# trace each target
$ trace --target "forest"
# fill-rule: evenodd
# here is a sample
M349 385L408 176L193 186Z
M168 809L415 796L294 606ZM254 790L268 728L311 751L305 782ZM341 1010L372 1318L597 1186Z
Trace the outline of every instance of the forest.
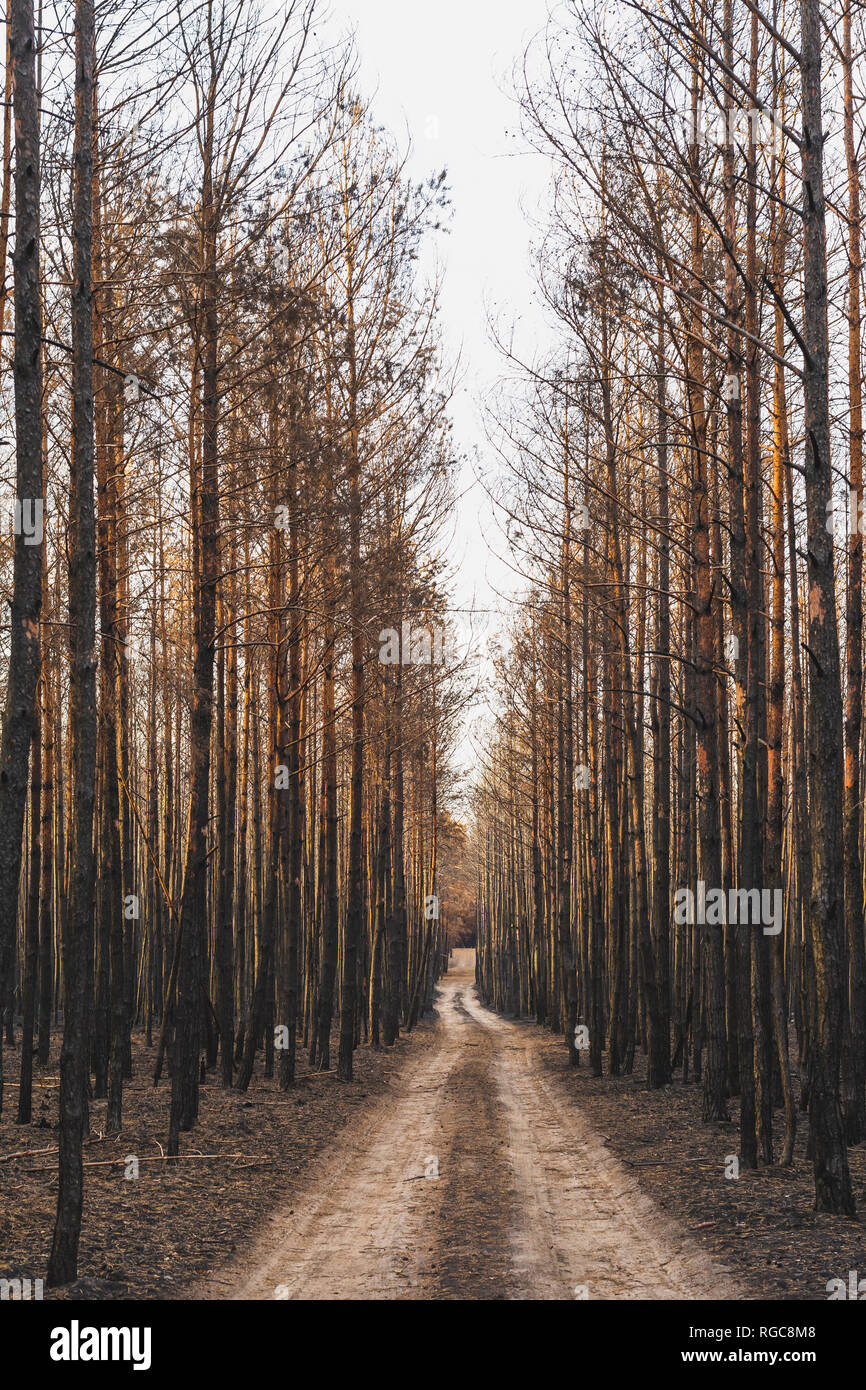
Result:
M0 793L0 997L5 1003L5 1106L30 1123L34 1074L48 1063L53 1025L62 1021L58 1212L48 1276L59 1284L75 1277L89 1099L107 1098L106 1127L121 1130L133 1030L143 1029L155 1085L168 1067L167 1153L195 1126L203 1070L244 1091L259 1060L283 1091L293 1085L297 1047L348 1082L360 1040L388 1043L427 1006L441 965L445 922L438 910L438 850L448 844L447 773L461 695L440 656L448 616L436 540L449 504L452 464L446 409L450 386L439 357L436 289L417 274L418 247L445 205L444 173L416 185L354 90L352 51L317 41L315 5L293 2L275 19L242 0L166 7L88 3L51 13L14 0L9 9L0 262L11 265L0 310L9 347L5 403L16 449L8 462L4 574L11 605ZM395 662L390 634L404 639Z
M852 1251L866 1187L866 908L864 903L862 210L866 19L861 0L561 0L513 60L509 91L522 147L547 168L550 198L526 212L537 302L549 332L535 343L490 318L500 377L479 403L485 446L470 460L453 413L463 368L445 342L440 249L454 212L446 164L424 175L365 93L357 44L318 0L7 0L0 210L0 585L8 610L0 629L0 1188L0 1274L43 1278L49 1292L97 1279L93 1244L122 1218L128 1240L177 1204L227 1205L268 1154L292 1155L293 1222L233 1264L227 1254L287 1192L252 1174L242 1226L220 1229L185 1276L200 1298L734 1298L756 1270L721 1265L696 1208L686 1247L675 1243L676 1196L622 1195L621 1175L635 1166L628 1106L654 1118L686 1173L699 1129L705 1206L732 1176L755 1204L778 1200L761 1176L809 1174L811 1262L785 1296L822 1298ZM454 520L467 506L512 579L499 629L485 642L466 607ZM600 1142L605 1096L627 1131L613 1159ZM661 1259L634 1233L644 1226L677 1260Z
M613 9L576 3L547 41L545 81L520 92L527 135L547 151L555 170L554 210L539 249L540 289L561 330L561 348L545 361L514 362L490 429L503 468L497 491L506 534L531 578L497 669L498 733L478 792L480 979L485 999L564 1034L572 1064L629 1073L641 1049L649 1088L668 1086L674 1070L701 1083L703 1120L725 1121L736 1096L741 1163L790 1165L800 1114L806 1118L817 1210L854 1214L847 1150L866 1139L866 970L863 886L863 376L862 339L863 11L856 5L734 3L660 7L628 2Z

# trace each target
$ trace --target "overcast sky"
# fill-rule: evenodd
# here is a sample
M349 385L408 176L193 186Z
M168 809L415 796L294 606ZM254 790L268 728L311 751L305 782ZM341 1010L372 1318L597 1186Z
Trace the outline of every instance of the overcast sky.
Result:
M332 0L335 20L355 29L361 67L359 83L377 121L390 129L404 146L412 141L411 174L420 178L446 167L453 205L450 235L441 240L440 257L444 267L442 321L447 350L453 361L460 352L464 383L452 407L457 448L470 455L486 449L477 406L504 368L490 340L486 322L491 311L507 324L516 319L521 340L531 344L544 329L535 303L530 251L531 233L523 209L537 209L548 188L549 166L542 157L527 152L519 136L519 116L513 96L512 71L533 35L546 24L547 0L436 0L436 4L402 0ZM513 584L507 571L488 551L484 538L494 539L481 488L472 486L472 468L464 470L452 558L459 570L455 602L486 607L497 602L493 590Z

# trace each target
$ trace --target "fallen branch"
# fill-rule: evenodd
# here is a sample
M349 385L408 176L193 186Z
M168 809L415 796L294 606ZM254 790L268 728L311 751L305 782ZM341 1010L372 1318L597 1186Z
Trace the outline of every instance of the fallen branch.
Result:
M175 1162L181 1160L216 1159L222 1158L229 1159L240 1159L248 1157L242 1154L200 1154L141 1156L134 1155L139 1163L146 1162ZM85 1161L82 1166L108 1166L126 1163L131 1155L108 1160L95 1160ZM55 1171L51 1165L42 1165L21 1170L26 1173L33 1173L43 1171Z
M0 1162L13 1160L17 1158L33 1156L48 1153L58 1153L57 1147L48 1146L44 1148L35 1150L23 1150L4 1155L0 1155Z

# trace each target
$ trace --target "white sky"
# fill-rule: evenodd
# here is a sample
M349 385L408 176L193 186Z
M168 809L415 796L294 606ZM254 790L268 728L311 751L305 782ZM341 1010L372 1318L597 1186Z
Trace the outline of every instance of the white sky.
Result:
M452 362L460 355L462 384L451 407L456 451L469 457L461 472L455 531L448 553L455 607L482 611L457 618L458 627L479 658L482 675L489 667L484 655L488 638L496 634L504 595L519 587L519 577L495 554L503 545L483 488L475 480L475 456L482 458L487 472L492 464L478 408L506 367L490 338L488 323L491 313L501 327L515 327L515 340L530 357L546 328L536 301L531 259L532 230L524 212L537 213L549 190L550 164L539 155L529 152L521 138L512 77L515 64L520 65L528 42L547 22L548 0L332 0L335 21L355 29L360 66L359 85L376 121L389 129L404 148L411 140L410 174L419 180L446 167L452 204L451 234L442 238L437 255L443 269L442 320L446 351ZM488 720L483 699L465 721L457 759L471 782L477 753L484 745Z
M370 102L374 119L391 130L402 147L411 140L410 174L421 179L446 167L453 208L450 235L441 239L439 255L444 268L442 323L448 356L461 359L463 385L452 407L456 448L463 454L487 453L477 405L505 369L488 333L488 309L506 323L516 322L519 338L530 346L544 328L535 302L530 253L531 232L522 209L537 210L547 191L550 167L543 158L527 151L519 135L519 119L511 78L513 66L520 63L528 41L546 24L547 0L332 0L334 20L356 30L361 94ZM474 484L471 464L461 476L461 497L451 560L458 571L455 603L486 608L498 603L493 590L514 587L510 572L488 551L485 536L496 542L482 489Z

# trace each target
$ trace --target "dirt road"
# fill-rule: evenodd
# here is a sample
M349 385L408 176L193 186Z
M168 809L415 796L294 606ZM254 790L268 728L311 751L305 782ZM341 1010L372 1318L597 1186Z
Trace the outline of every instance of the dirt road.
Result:
M459 950L439 990L435 1047L408 1062L390 1095L347 1127L289 1209L276 1217L256 1244L196 1291L199 1297L237 1299L695 1299L737 1296L732 1281L662 1215L583 1119L576 1103L539 1063L534 1029L502 1020L478 1004L474 988L474 952Z

